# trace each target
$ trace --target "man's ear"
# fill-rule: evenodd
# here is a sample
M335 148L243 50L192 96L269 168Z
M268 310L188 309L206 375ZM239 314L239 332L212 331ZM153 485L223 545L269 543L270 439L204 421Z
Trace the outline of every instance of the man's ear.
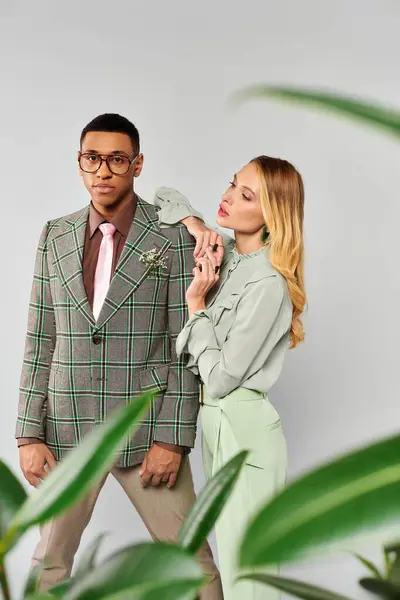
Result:
M77 154L78 168L79 175L82 177L83 175L83 173L81 169L79 164L79 160L81 155L81 151L79 150Z
M136 159L134 164L134 168L133 173L134 177L139 177L142 171L144 162L144 157L142 153L140 153Z

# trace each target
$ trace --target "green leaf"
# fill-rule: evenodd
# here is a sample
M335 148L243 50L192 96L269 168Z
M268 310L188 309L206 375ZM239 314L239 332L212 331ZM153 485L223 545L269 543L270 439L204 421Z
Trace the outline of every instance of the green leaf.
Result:
M48 590L48 593L53 597L60 598L64 598L65 595L68 589L71 587L73 579L67 579L53 587Z
M12 520L17 512L26 500L27 496L26 492L21 483L3 461L0 460L0 540L4 536Z
M295 481L261 510L252 521L245 534L240 551L240 564L244 567L251 567L291 561L312 554L320 554L322 549L352 535L400 519L400 436L395 436L349 454L319 468Z
M386 572L387 577L390 581L392 575L392 571L395 563L400 554L400 541L394 541L389 543L384 546L384 556ZM397 579L398 574L397 571L397 565L396 567L395 579ZM395 554L395 558L393 560L391 554Z
M6 568L4 562L4 557L0 557L0 597L4 600L10 600L11 596L9 583L8 582L8 578Z
M384 550L386 553L390 553L393 552L397 554L400 554L400 542L398 541L394 541L384 546Z
M176 545L161 543L143 543L122 549L111 556L73 584L64 596L64 600L90 600L104 598L118 594L119 598L129 594L129 598L137 600L151 600L158 597L154 594L157 589L160 597L164 597L168 593L170 598L179 599L194 599L205 580L203 572L194 557Z
M393 563L392 564L390 571L390 581L394 584L398 586L400 586L400 555L397 554L395 559Z
M95 567L95 563L99 548L106 534L105 533L101 533L91 542L85 550L76 570L74 577L76 579L86 574L87 572Z
M135 586L134 592L131 589L125 593L106 596L92 596L93 600L96 600L100 598L110 600L197 600L198 597L193 581L180 581L169 584L147 584ZM48 592L43 592L26 598L23 600L51 600L55 597ZM62 598L65 596L56 596Z
M313 108L320 108L331 111L337 112L341 115L362 121L368 124L382 129L397 136L400 136L400 111L386 107L377 105L371 102L356 98L342 95L335 92L314 90L315 89L302 89L284 86L275 86L261 85L247 88L235 94L233 98L234 103L242 103L249 100L257 98L276 98L282 100L304 104Z
M46 478L28 499L16 515L11 525L12 531L10 535L15 532L21 533L32 525L42 523L59 514L83 497L101 477L105 475L115 461L115 452L122 444L126 434L136 427L153 397L153 393L146 393L137 398L129 404L111 415L107 422L92 430L80 445L68 454Z
M296 580L265 574L247 574L240 577L240 580L244 579L251 580L266 584L305 600L350 600L348 598L326 589L318 587Z
M384 580L380 580L371 578L365 578L360 580L360 585L365 589L379 596L384 599L389 600L399 600L400 596L400 587L396 586L390 582Z
M390 554L385 548L384 551L384 558L385 570L386 578L389 578L390 576L392 566Z
M178 543L183 547L193 553L198 551L217 520L233 488L248 454L247 450L239 453L218 471L214 477L210 480L200 493L195 504L190 511L178 535Z
M88 545L84 552L76 569L73 577L64 581L49 589L48 591L52 596L63 599L66 593L72 586L76 584L77 580L87 575L89 571L95 568L95 563L99 548L106 534L105 533L101 533Z
M353 553L353 556L359 560L367 569L379 579L383 579L383 577L378 568L370 561L361 555L357 553Z
M199 585L191 581L175 581L161 584L150 583L136 586L126 593L122 595L122 600L195 600L199 599L198 592ZM117 600L115 595L106 596L106 600ZM121 596L118 594L118 600L121 600Z
M38 590L39 582L40 575L43 569L42 565L39 565L32 568L29 573L25 585L22 598L36 594Z

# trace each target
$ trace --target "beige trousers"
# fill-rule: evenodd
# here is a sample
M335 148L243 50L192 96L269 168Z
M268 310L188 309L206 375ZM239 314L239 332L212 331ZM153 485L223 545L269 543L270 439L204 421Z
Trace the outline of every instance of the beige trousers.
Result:
M184 457L175 486L169 489L163 484L157 487L142 487L139 475L140 467L124 468L114 467L111 472L125 492L145 524L153 540L172 542L176 540L177 534L186 514L195 502L195 495L189 459ZM44 565L40 583L40 590L45 591L70 576L75 555L78 549L83 532L90 520L97 498L107 478L106 476L84 500L61 516L46 523L41 529L41 538L34 552L33 565ZM207 542L200 551L198 557L205 573L212 581L202 589L200 596L201 600L222 600L223 596L219 573L215 565L210 547Z

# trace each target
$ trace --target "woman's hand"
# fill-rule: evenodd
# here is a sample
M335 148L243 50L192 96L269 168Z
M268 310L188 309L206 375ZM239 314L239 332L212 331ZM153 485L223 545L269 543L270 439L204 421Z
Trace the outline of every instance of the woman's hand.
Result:
M207 227L200 219L190 216L192 217L187 217L181 221L186 227L188 231L196 240L196 246L194 252L195 259L203 258L206 254L206 249L209 248L213 251L216 258L217 265L221 265L224 254L223 237L215 231Z
M196 311L206 308L205 300L208 292L215 284L219 279L219 267L214 251L213 253L208 247L205 251L205 256L196 261L196 266L193 270L194 278L187 290L186 295L186 299L189 311L189 316Z

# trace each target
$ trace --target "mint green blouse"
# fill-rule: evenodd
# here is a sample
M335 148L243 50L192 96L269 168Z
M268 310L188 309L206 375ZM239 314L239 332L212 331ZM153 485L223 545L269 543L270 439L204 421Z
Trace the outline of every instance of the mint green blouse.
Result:
M201 377L209 396L220 399L239 387L268 393L279 377L288 346L292 315L292 305L285 278L271 265L266 247L246 255L236 252L233 239L224 235L225 253L219 281L210 291L207 297L207 309L194 312L177 338L177 351L179 355L185 352L189 354L188 368ZM175 225L183 218L192 215L202 218L201 214L194 210L185 196L172 188L159 188L156 193L154 203L159 209L159 227L169 227Z

